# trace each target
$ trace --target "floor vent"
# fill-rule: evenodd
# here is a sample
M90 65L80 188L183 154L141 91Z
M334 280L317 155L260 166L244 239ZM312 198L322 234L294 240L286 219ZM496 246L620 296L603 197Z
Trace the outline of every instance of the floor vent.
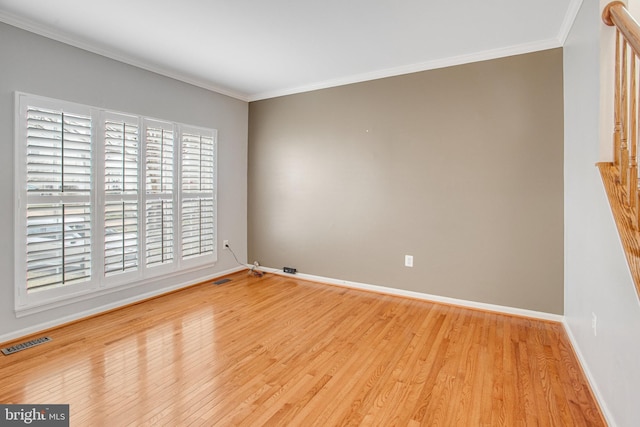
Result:
M231 279L225 278L226 279L221 279L217 281L213 282L213 284L218 285L220 285L231 281Z
M17 352L51 341L51 337L41 337L32 340L17 344L13 346L0 349L4 355L10 355Z

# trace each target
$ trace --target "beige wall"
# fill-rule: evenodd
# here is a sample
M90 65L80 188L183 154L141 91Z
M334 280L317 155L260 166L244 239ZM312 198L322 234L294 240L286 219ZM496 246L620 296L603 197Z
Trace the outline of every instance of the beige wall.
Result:
M530 54L424 72L254 102L249 105L249 151L248 240L249 261L272 267L292 266L304 273L468 300L561 314L563 310L563 101L561 48ZM404 254L414 255L414 268L404 267Z

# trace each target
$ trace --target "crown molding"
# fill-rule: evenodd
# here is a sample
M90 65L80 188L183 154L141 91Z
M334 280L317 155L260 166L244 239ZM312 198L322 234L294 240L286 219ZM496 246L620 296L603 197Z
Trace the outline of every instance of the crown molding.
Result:
M558 38L551 39L494 49L433 60L392 68L338 78L292 88L287 88L250 95L249 102L306 92L351 84L424 71L483 61L557 48L562 46Z
M558 34L558 41L562 47L565 43L567 38L575 20L582 5L583 0L571 0Z
M69 35L63 32L54 30L46 26L0 10L0 21L10 25L59 42L139 68L186 83L223 95L243 101L247 102L249 98L248 94L231 90L211 83L207 81L179 73L175 71L146 61L141 60L130 55L115 51Z
M250 94L231 90L204 80L183 74L175 71L96 44L71 36L60 31L53 30L46 26L0 10L0 21L36 34L133 66L214 92L243 101L249 102L306 92L379 79L447 67L517 55L561 47L565 41L581 6L583 0L571 0L559 32L555 38L512 46L432 60L337 78L295 87L287 87L274 90Z

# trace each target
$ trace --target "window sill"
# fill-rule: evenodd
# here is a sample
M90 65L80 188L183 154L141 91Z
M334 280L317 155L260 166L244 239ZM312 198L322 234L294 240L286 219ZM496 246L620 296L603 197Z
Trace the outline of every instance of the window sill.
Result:
M159 281L160 277L150 277L138 281L109 286L105 286L84 291L77 292L69 295L53 297L45 301L33 302L16 308L15 313L17 318L24 317L92 299L133 288L145 286ZM188 286L190 286L220 276L221 272L200 276L195 279L190 279L149 291L118 302L113 308L137 301L145 299ZM179 278L188 274L211 269L216 264L206 264L186 269L163 275L162 280Z

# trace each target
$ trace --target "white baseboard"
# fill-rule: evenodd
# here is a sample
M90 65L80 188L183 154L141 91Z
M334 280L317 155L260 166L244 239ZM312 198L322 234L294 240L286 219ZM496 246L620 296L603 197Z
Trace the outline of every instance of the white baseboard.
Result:
M300 273L296 273L295 277L306 280L340 286L385 294L419 299L431 302L443 303L447 304L505 314L513 315L557 322L564 322L564 316L555 314L511 307L459 299L429 294L376 285L355 282ZM263 267L259 267L261 271L268 272L285 276L291 277L291 274L284 273L281 269L276 269Z
M194 285L201 282L210 280L239 271L244 270L245 267L240 266L231 269L200 278L196 281L184 282L173 285L128 298L80 312L34 325L2 335L0 335L0 343L7 342L36 333L40 331L44 331L61 325L104 312L168 293L179 289Z
M613 427L617 426L611 413L609 410L593 376L576 340L568 324L565 319L562 323L565 330L569 338L572 347L576 355L593 393L608 426Z

